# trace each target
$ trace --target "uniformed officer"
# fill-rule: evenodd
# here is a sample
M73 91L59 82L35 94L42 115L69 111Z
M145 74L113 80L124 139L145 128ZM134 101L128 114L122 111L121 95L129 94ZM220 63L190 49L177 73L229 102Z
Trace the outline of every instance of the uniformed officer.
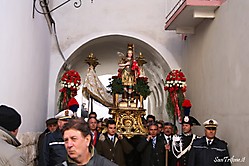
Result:
M192 127L195 125L200 126L200 124L194 117L190 116L185 116L183 117L182 126L182 134L179 136L173 136L172 149L173 154L174 154L177 159L177 165L180 166L187 166L189 156L189 152L191 148L193 142L197 137L196 135L192 133Z
M68 119L70 119L73 117L73 113L71 110L67 109L58 113L55 117L57 119L58 127L53 133L49 133L45 136L43 148L43 159L44 166L54 166L60 163L61 163L67 159L67 153L64 144L64 142L61 131L64 125L64 124L68 123Z
M228 150L226 142L215 137L217 129L218 124L216 120L212 119L206 120L203 124L205 128L205 134L206 135L201 138L197 139L193 142L193 146L190 152L189 161L188 166L216 166L230 166L231 164Z

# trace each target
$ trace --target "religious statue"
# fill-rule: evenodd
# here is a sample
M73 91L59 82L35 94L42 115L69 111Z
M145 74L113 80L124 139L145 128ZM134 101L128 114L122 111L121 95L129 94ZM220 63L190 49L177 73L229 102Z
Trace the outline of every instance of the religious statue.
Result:
M133 44L128 44L127 52L126 56L122 53L118 52L119 55L122 55L122 59L119 61L118 65L119 67L117 76L112 76L110 83L107 87L111 88L110 92L113 96L113 107L109 108L109 112L113 117L116 122L117 133L124 135L129 139L135 135L147 135L147 129L143 125L142 121L142 117L146 114L143 105L143 98L145 99L151 92L148 85L148 78L144 75L140 75L140 70L146 62L141 52L138 58L135 57L134 46ZM119 95L122 95L122 100L119 100Z
M119 63L119 75L121 75L122 80L122 84L124 87L124 93L123 100L128 102L128 107L131 106L131 102L135 99L134 98L133 96L132 98L133 88L136 83L136 80L139 76L140 72L137 61L134 58L133 52L134 54L133 46L132 44L128 44L127 54L126 57L121 59Z

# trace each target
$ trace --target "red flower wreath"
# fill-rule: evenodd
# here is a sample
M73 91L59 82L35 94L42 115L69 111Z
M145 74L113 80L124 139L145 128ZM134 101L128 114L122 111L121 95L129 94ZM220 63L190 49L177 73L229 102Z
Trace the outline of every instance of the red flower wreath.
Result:
M185 94L187 86L186 82L186 78L184 74L181 70L172 70L167 76L166 78L164 90L169 92L169 94L167 100L167 110L169 117L175 121L176 119L177 118L179 122L181 122L183 114L182 108L182 104L185 98L184 92Z
M61 111L65 109L68 109L68 103L70 100L72 98L77 95L77 91L80 87L81 83L81 78L78 72L74 70L70 70L66 72L65 72L62 77L60 83L63 88L58 91L61 92L58 103L59 111Z

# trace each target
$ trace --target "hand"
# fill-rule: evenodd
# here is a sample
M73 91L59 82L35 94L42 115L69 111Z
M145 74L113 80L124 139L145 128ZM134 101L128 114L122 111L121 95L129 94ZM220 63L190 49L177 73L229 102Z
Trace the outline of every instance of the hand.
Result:
M123 135L119 134L118 135L118 139L122 140L123 139Z
M165 150L169 150L170 152L170 145L168 144L165 145Z
M148 135L147 137L147 141L150 141L148 140L153 139L152 135Z

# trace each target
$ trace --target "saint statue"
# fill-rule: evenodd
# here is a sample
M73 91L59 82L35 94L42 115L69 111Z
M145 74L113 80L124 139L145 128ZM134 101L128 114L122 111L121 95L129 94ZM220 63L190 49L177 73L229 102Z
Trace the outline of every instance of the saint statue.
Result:
M133 46L132 44L128 44L127 54L126 57L121 59L119 63L119 75L121 75L122 80L122 84L124 87L125 92L124 95L123 100L129 101L128 102L128 106L129 108L130 104L134 99L132 98L133 88L136 83L136 79L139 75L140 73L139 69L138 64L134 57L134 51Z

